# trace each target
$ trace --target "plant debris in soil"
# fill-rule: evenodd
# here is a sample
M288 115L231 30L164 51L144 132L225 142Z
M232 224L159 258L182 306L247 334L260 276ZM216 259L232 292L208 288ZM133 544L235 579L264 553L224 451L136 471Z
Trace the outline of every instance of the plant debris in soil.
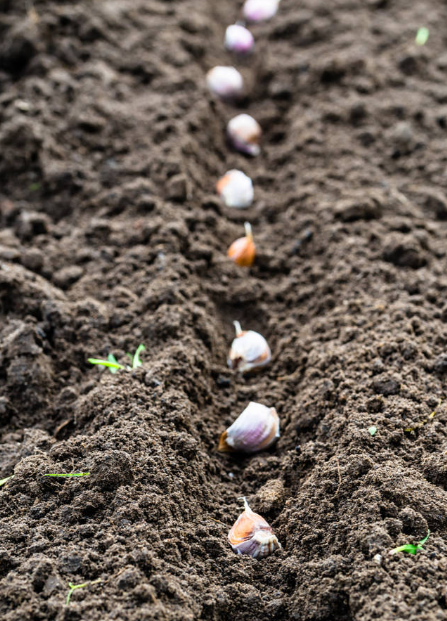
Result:
M0 481L0 615L3 621L192 620L264 621L447 620L447 413L445 396L447 367L447 179L445 174L447 118L447 57L443 38L447 5L439 2L283 0L274 20L253 26L256 51L238 64L247 85L247 97L236 107L214 100L206 90L205 73L215 65L236 62L223 48L225 28L239 17L240 4L227 0L108 0L101 2L0 0ZM244 458L217 453L218 438L252 400L277 408L282 436L268 451ZM233 554L226 536L240 512L240 495L270 524L283 548L261 561ZM272 363L256 375L244 377L225 366L235 320L265 336L272 349ZM251 160L227 147L225 123L241 111L253 115L263 128L262 153ZM215 196L215 181L234 168L253 178L256 199L246 211L230 210ZM256 232L256 261L250 269L241 269L225 256L247 220ZM113 374L91 366L88 357L124 359L140 342L146 345L141 367ZM396 547L423 540L430 529L430 540L417 555L388 553ZM67 584L99 586L77 589L66 606ZM423 46L414 41L421 26L431 33ZM45 473L91 473L66 480Z

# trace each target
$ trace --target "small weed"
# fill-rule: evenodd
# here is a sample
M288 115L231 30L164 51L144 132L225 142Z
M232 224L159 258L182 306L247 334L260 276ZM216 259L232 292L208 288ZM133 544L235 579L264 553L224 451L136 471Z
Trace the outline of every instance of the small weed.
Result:
M416 544L406 544L398 547L390 551L390 554L395 554L399 552L405 552L414 555L419 551L423 549L423 545L425 544L428 539L430 535L430 530L428 530L426 537Z
M416 35L415 40L416 45L421 46L425 45L429 37L429 32L428 28L424 27L420 27L422 28L419 28Z
M416 430L422 428L423 426L434 418L440 405L441 405L442 401L440 400L437 406L433 412L425 419L418 423L413 427L409 427L404 429L404 431L410 433L414 434Z
M137 349L134 355L127 353L126 355L130 358L132 362L132 366L126 365L126 366L119 364L113 354L109 354L107 360L89 358L88 361L92 364L107 368L109 368L111 373L115 373L119 370L132 370L138 367L142 366L142 362L140 358L140 353L146 349L144 345L140 344Z
M132 369L142 366L142 362L139 357L141 352L142 352L146 349L144 345L140 344L137 349L134 355L133 356L129 353L125 354L132 360Z
M66 478L71 477L77 477L88 476L91 474L88 472L84 473L78 473L60 474L56 474L50 473L52 474L46 474L42 476L51 477L62 477Z
M16 475L12 475L10 476L0 480L0 487L5 484L15 476Z
M373 436L375 435L377 431L377 427L375 426L371 426L368 428L368 432L369 432L371 436Z
M91 582L86 582L81 584L75 585L74 584L70 582L69 585L69 589L70 589L67 595L66 601L66 605L68 606L70 602L72 594L75 590L86 587L87 586L91 586L103 582L101 581L103 580L99 579Z

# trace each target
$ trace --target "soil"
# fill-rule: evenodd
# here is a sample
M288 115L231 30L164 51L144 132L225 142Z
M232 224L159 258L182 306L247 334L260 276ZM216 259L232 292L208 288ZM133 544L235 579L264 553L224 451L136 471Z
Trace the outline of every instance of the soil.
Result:
M447 4L438 1L378 0L282 0L277 17L252 28L258 45L252 57L238 62L221 48L225 27L240 17L239 3L228 0L102 0L0 0L0 477L15 476L0 488L0 614L3 621L208 620L256 621L447 620L447 351L447 151L447 60L445 28ZM252 399L276 407L281 419L281 439L271 450L241 459L215 452L219 436ZM283 548L262 561L233 554L226 533L242 510L243 495L270 522ZM235 319L266 336L274 353L271 365L258 374L244 379L225 365ZM241 110L251 113L264 128L262 155L250 160L228 148L223 131L227 120ZM204 73L214 65L238 63L248 85L247 96L237 107L214 101L206 91ZM240 168L254 179L256 200L245 212L225 208L214 195L215 181L230 168ZM259 256L253 268L244 271L225 257L227 246L242 234L245 219L252 223ZM141 342L147 346L140 369L113 374L90 365L86 359L113 354L122 362ZM388 554L396 546L420 541L430 528L430 537L419 554ZM429 42L419 48L413 41L420 25L430 28ZM83 478L48 479L44 473L91 472ZM68 582L88 585L74 591L67 607Z

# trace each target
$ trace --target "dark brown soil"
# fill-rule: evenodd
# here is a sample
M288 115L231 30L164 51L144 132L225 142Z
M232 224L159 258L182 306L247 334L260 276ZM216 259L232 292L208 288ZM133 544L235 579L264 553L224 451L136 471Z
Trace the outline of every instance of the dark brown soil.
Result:
M0 0L0 426L0 478L16 474L0 491L0 618L4 621L208 620L254 621L447 620L447 257L447 98L446 3L433 0L283 0L274 20L253 28L258 45L254 56L240 64L250 93L238 109L252 113L265 130L262 155L252 161L228 150L223 128L236 109L210 100L203 76L212 65L235 62L222 49L224 27L239 17L239 3L228 0L34 0ZM245 459L216 454L217 438L252 399L278 408L283 434L274 449ZM242 510L241 495L271 523L284 548L263 561L234 555L227 542L227 531ZM273 363L261 373L245 380L225 367L233 319L266 335L273 349ZM224 208L214 196L215 179L234 166L255 180L256 204L244 213ZM247 218L252 223L258 248L257 264L247 272L231 264L224 254ZM120 361L141 342L146 345L143 368L113 375L88 365L87 358L114 353ZM423 539L429 527L432 536L418 555L388 554L393 547ZM91 477L65 480L44 479L45 472L89 472ZM418 48L413 41L420 25L431 29L427 45ZM69 606L64 605L69 584L103 580L74 592Z

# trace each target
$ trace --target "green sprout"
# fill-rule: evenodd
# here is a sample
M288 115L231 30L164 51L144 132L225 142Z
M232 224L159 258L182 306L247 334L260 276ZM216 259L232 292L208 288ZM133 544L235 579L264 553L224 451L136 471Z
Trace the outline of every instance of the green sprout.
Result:
M421 46L425 45L429 37L429 32L428 28L424 27L420 27L422 28L419 28L416 35L415 40L416 45Z
M88 476L91 474L88 472L84 472L86 473L80 472L82 473L57 474L46 474L42 476L51 477L62 477L66 478L71 477L77 477Z
M137 349L134 355L127 353L126 355L130 358L132 362L132 366L124 365L119 364L113 354L109 354L107 360L98 359L92 358L87 359L91 364L98 365L104 367L109 368L111 373L115 373L119 370L132 370L138 367L142 366L142 362L140 358L140 353L146 349L144 345L140 344Z
M14 478L14 475L12 475L10 476L0 480L0 487L7 483L7 482L13 478Z
M375 426L371 426L368 428L368 432L369 432L371 436L373 436L375 435L377 431L377 427Z
M420 550L422 550L424 545L428 539L430 535L430 530L428 530L426 537L416 544L406 544L398 547L390 551L390 554L395 554L399 552L405 552L414 555Z
M144 345L140 344L137 349L134 355L132 356L133 355L129 353L125 354L132 360L132 369L142 366L142 363L139 356L141 352L142 352L146 349Z
M86 582L81 584L75 585L74 584L70 582L69 585L69 589L70 589L67 595L66 601L66 605L68 606L70 602L72 594L75 590L86 587L87 586L91 586L99 583L103 580L99 579L92 582Z

